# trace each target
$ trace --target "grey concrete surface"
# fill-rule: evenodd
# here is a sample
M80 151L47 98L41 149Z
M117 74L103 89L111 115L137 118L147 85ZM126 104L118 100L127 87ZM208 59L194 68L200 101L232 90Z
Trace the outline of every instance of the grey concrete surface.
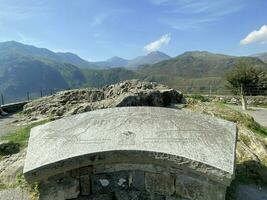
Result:
M213 117L184 110L154 107L124 107L99 110L72 116L55 121L32 129L24 169L25 176L29 178L40 178L47 175L51 172L55 174L60 173L59 169L66 170L87 165L104 162L145 162L146 160L150 163L161 162L161 164L171 166L170 162L177 166L193 168L204 173L213 173L212 176L223 176L219 178L231 179L234 172L235 151L236 143L236 126L234 123Z

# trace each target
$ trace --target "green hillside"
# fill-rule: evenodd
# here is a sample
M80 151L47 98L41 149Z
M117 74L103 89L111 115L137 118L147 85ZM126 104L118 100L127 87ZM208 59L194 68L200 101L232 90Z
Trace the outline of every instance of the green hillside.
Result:
M71 87L80 87L85 81L85 77L79 69L73 65L64 63L64 64L51 61L47 60L43 60L35 58L18 56L8 57L11 59L0 59L0 91L4 94L6 99L19 99L26 96L27 92L31 92L33 96L36 92L37 94L42 89L65 89Z
M153 81L165 84L182 91L192 93L199 92L204 93L211 92L225 93L225 85L224 74L236 64L241 59L245 60L253 66L267 69L267 64L255 57L237 57L198 51L192 52L187 52L179 56L151 65L144 65L134 70L125 68L94 69L78 67L83 63L77 55L69 53L58 54L45 49L38 48L14 42L8 42L4 43L0 43L0 93L4 94L6 100L19 100L27 98L27 92L29 92L31 97L40 96L40 90L60 90L69 88L90 87L102 87L106 85L129 79L141 79L149 81ZM62 61L59 57L64 57L64 60L70 60L71 62ZM77 65L72 64L77 62Z
M125 80L134 79L138 78L139 79L144 79L145 75L141 75L133 71L127 69L121 68L111 68L113 69L100 70L84 69L82 70L86 79L86 84L83 86L96 87L103 87L103 86L119 82Z
M13 41L7 41L9 42L4 42L0 43L0 59L4 59L9 56L12 55L24 56L37 58L40 59L45 59L52 60L56 62L66 63L70 63L77 66L77 67L84 68L98 68L100 67L91 62L89 62L72 53L56 53L45 48L39 48L34 46L28 45Z
M153 65L146 65L138 68L137 72L145 75L149 75L148 77L150 80L157 81L164 83L176 88L186 91L209 91L210 89L223 91L225 85L224 74L236 64L239 60L244 60L254 66L267 69L267 64L263 63L260 59L251 57L237 57L198 51L188 52L174 58L157 63Z

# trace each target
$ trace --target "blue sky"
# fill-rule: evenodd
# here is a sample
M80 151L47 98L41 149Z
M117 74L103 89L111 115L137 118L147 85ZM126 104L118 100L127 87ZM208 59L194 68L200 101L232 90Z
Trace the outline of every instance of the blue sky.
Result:
M73 52L88 60L102 60L116 55L125 58L131 58L155 50L160 50L172 56L179 55L185 51L198 50L205 50L213 52L235 55L247 55L267 51L267 0L262 0L0 0L0 41L16 40L20 42L50 49L54 51Z

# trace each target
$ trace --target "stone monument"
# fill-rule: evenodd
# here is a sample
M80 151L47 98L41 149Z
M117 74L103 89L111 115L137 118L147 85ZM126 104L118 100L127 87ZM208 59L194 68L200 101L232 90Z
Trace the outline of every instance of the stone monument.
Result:
M184 110L155 107L120 107L93 111L68 117L33 128L31 132L24 170L25 179L29 182L38 182L40 186L40 199L55 199L59 200L70 199L111 199L126 200L134 199L185 200L189 199L206 200L225 200L225 192L234 177L236 140L236 127L234 123L213 117Z

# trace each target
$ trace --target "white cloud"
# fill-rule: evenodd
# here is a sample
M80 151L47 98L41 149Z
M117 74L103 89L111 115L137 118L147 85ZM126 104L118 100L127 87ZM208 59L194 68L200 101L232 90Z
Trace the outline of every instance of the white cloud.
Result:
M164 35L160 38L159 39L148 44L144 47L144 50L148 52L152 52L160 49L162 46L167 45L168 45L171 39L171 38L170 34L166 34Z
M250 33L242 40L240 42L241 45L247 45L252 43L256 43L258 42L264 44L267 42L267 25L263 25L259 30L255 30Z

